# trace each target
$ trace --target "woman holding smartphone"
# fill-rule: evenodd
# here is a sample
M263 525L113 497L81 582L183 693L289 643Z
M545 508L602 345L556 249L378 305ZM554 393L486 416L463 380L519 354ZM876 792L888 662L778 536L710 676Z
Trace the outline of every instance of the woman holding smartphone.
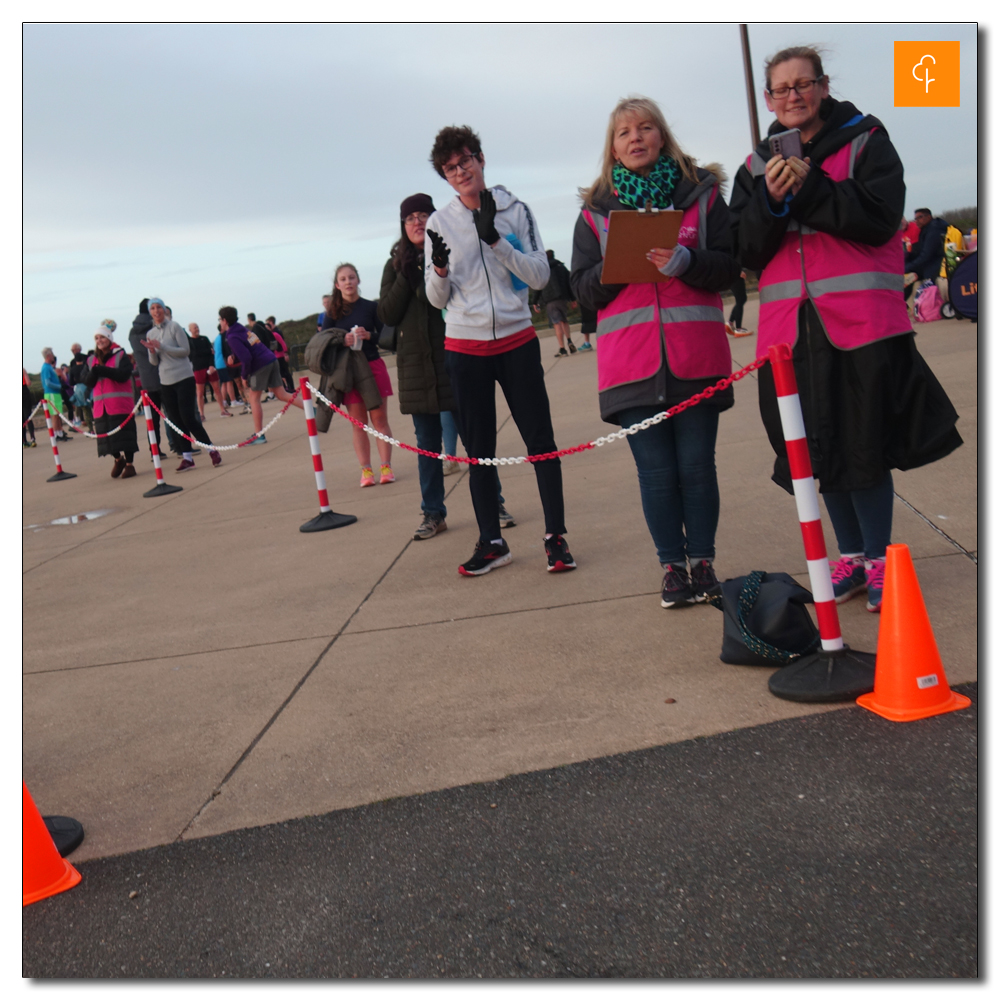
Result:
M954 426L958 417L945 392L916 349L903 298L903 256L898 231L905 200L902 164L881 122L846 101L833 100L818 51L799 46L779 52L766 63L765 101L777 118L765 139L737 173L731 206L741 263L761 272L758 356L779 342L791 345L814 473L834 527L841 558L831 569L837 602L867 591L867 610L880 612L886 547L891 540L893 492L891 469L912 469L946 456L963 442ZM773 480L791 493L792 487L770 365L759 373L759 406L776 457Z
M575 227L571 280L572 291L580 305L597 310L597 364L601 419L627 427L679 403L731 373L732 366L720 293L731 286L741 270L731 251L731 220L720 190L721 170L700 168L678 147L656 102L642 97L620 101L610 116L600 177L582 194L583 208ZM663 572L661 607L676 608L706 600L706 592L717 583L713 565L720 504L714 454L720 412L734 405L732 387L673 417L627 438L637 467L643 511ZM600 283L609 212L642 209L646 204L684 212L677 248L654 248L646 256L669 281L612 285Z

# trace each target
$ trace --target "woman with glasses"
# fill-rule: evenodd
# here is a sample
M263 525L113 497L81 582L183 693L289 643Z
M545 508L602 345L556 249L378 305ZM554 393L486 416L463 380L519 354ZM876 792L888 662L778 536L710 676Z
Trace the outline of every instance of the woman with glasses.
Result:
M776 117L768 137L798 129L802 155L773 153L767 138L738 171L731 205L740 258L744 266L761 271L758 356L779 342L791 345L813 468L836 534L841 559L831 567L837 602L867 591L867 611L880 612L886 547L891 540L893 492L891 469L912 469L946 456L963 442L955 427L957 414L937 380L915 348L913 331L903 300L903 255L898 233L905 197L902 164L880 120L832 97L819 53L811 47L783 49L766 63L765 101ZM758 379L760 411L776 456L773 479L791 494L792 486L771 369L765 365Z
M583 208L575 227L570 284L580 304L597 310L597 364L601 419L627 428L695 395L732 371L720 292L732 286L741 269L731 252L731 220L720 190L722 175L718 167L699 168L674 140L658 104L644 97L621 100L610 115L600 177L582 194ZM674 609L706 600L708 590L718 582L713 569L720 503L715 461L715 448L720 412L734 405L732 387L628 438L636 465L643 511L664 573L660 606ZM624 284L601 284L609 212L642 209L651 203L654 208L683 211L677 248L655 248L646 255L668 281Z

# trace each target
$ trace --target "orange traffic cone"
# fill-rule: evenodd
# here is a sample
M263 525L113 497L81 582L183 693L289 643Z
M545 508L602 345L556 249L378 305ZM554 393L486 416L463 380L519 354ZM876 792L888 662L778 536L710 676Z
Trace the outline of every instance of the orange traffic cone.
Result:
M61 857L45 824L26 787L22 781L23 795L23 887L23 906L72 888L81 881L81 876L73 866Z
M911 721L968 707L972 703L968 697L950 691L908 547L904 544L894 544L887 547L883 597L877 654L874 691L857 698L857 704L891 721L902 722Z

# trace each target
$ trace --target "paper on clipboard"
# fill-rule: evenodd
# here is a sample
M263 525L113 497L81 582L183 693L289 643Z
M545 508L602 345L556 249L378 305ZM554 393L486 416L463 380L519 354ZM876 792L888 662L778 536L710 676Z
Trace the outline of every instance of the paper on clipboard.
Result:
M679 210L641 211L620 211L610 211L607 238L601 280L601 284L618 284L664 282L671 280L659 271L646 257L646 253L653 248L669 249L676 246L683 213Z

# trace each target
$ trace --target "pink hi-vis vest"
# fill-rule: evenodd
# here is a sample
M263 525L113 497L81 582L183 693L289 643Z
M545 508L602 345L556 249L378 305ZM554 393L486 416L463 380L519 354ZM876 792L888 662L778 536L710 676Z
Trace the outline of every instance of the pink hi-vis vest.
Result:
M598 310L597 341L598 391L647 379L655 375L661 364L661 343L665 345L668 366L674 376L681 379L697 379L727 376L733 367L725 329L721 295L691 287L677 277L665 283L629 283L610 303ZM706 248L707 215L718 193L717 185L704 193L684 212L677 243L694 248ZM598 237L603 258L606 246L608 217L585 208L581 215Z
M883 246L872 246L820 232L791 219L778 251L761 273L757 355L765 354L770 346L780 343L795 344L798 332L797 317L801 305L807 298L814 303L830 342L847 351L884 338L909 332L912 328L903 297L903 246L896 233ZM834 183L852 178L858 157L874 129L862 134L813 167L821 169ZM755 152L747 159L747 167L755 178L764 173L764 160Z
M127 414L133 409L134 401L130 380L120 383L104 376L98 380L93 390L93 414L95 418L109 414L116 415ZM112 354L106 363L106 367L119 367L126 353L120 346L113 344ZM94 368L99 362L96 355L91 355L87 361L88 368Z

